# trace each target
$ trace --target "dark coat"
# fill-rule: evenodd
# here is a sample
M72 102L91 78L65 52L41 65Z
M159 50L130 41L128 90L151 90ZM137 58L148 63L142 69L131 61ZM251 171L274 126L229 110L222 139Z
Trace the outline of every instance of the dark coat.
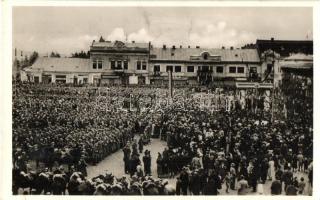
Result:
M282 185L280 181L278 180L276 180L272 182L271 189L271 194L274 195L280 195L282 191Z

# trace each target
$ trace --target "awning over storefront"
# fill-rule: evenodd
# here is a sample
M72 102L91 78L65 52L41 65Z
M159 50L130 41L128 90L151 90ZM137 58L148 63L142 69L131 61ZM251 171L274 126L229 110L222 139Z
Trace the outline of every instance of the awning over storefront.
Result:
M173 80L176 81L186 81L190 79L191 79L193 78L183 77L173 77ZM169 80L167 76L162 76L164 77L155 76L157 77L150 77L150 79L157 80L167 80L168 81Z
M265 83L249 82L237 82L236 85L237 88L242 88L244 89L249 88L247 89L252 88L262 88L269 89L273 88L273 87L272 83Z
M120 76L110 75L101 75L101 79L118 79L119 77Z
M218 87L235 87L236 85L235 86L235 81L229 80L216 80L214 81L213 82L213 86Z
M313 62L292 62L290 63L283 63L281 67L283 70L283 68L286 69L312 69L313 67Z

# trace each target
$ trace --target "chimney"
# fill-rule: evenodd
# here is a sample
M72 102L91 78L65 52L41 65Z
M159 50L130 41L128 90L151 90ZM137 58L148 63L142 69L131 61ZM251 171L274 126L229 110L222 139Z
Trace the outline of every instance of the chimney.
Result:
M190 48L190 45L187 47Z
M223 47L222 45L222 49L225 49L224 45Z
M201 46L196 46L197 49L201 48L199 47Z
M232 46L231 45L230 50L233 50L235 48Z
M163 49L166 49L166 45L163 45Z
M274 41L274 38L272 36L271 41Z
M182 47L182 45L180 45L180 50Z
M135 43L135 41L132 41L132 43Z
M175 45L174 46L173 44L172 49L175 49Z
M93 39L91 47L95 42L95 39L94 41Z

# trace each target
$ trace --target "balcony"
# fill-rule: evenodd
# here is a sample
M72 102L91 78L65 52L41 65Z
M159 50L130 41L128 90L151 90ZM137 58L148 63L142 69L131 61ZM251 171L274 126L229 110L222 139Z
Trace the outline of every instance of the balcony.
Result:
M115 67L110 69L113 70L115 72L124 72L124 69L120 67Z

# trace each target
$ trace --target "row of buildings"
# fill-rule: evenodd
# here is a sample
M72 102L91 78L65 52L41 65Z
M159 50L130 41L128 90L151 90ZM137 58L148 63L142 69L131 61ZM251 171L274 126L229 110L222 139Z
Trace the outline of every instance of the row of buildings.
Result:
M274 40L272 37L271 40L257 40L256 43L249 48L226 48L214 49L195 47L170 46L163 45L161 48L155 47L150 43L137 43L133 41L129 43L125 43L120 41L93 41L90 47L90 59L74 58L63 58L39 57L32 66L23 69L20 73L20 77L22 81L29 81L39 83L63 83L86 84L104 85L111 84L131 84L164 85L168 84L168 71L172 71L173 81L175 85L194 85L219 86L253 87L272 87L272 80L276 84L281 81L281 74L284 68L304 68L312 72L313 64L313 41L292 41Z

